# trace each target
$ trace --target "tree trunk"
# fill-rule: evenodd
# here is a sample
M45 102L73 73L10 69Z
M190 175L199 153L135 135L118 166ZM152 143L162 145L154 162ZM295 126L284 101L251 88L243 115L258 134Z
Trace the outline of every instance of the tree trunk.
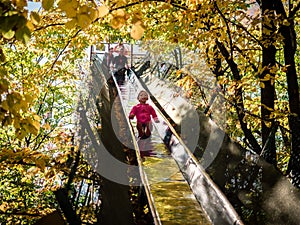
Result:
M297 43L296 39L296 35L294 25L294 20L287 18L282 2L283 1L277 0L275 1L276 11L281 17L282 21L285 19L288 19L289 25L282 24L280 28L280 32L284 38L283 42L284 44L284 51L285 65L287 69L286 73L288 90L290 115L289 118L289 124L291 132L291 150L290 159L288 167L288 172L292 178L292 182L298 187L300 187L300 110L299 89L295 64L295 54ZM296 12L290 12L289 14L291 18Z
M275 66L276 60L275 56L276 54L276 49L274 45L273 46L274 41L272 36L274 36L275 28L272 22L271 23L268 21L272 21L274 17L274 9L273 2L268 0L262 0L261 3L262 14L263 18L262 23L262 35L264 44L262 50L262 66L264 69L260 77L262 80L263 85L261 88L261 114L262 120L261 125L262 133L262 145L264 150L261 155L266 159L266 161L275 165L276 165L276 157L275 132L271 132L274 125L274 119L270 118L271 111L274 110L275 90L274 84L275 74L271 72L272 67ZM271 77L267 78L267 75ZM270 44L265 44L268 42Z
M62 188L55 191L54 192L55 195L60 207L62 210L65 216L68 223L74 225L81 225L82 223L81 219L79 217L76 213L72 206L71 202L69 200L67 190L63 188Z

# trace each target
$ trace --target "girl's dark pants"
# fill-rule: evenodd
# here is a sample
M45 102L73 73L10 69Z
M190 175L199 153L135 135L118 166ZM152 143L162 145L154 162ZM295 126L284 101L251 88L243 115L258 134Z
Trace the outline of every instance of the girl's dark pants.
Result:
M143 123L139 122L137 122L138 137L141 137L139 138L144 139L150 137L151 133L150 126L150 122Z

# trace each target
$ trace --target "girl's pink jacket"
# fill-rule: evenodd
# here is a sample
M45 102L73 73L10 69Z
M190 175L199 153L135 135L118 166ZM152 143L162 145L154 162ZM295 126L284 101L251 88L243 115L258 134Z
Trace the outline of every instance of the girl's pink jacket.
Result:
M138 103L140 104L135 105L130 112L129 117L130 118L132 119L135 115L136 116L137 122L143 123L147 123L151 121L151 115L153 118L157 118L157 115L153 107L146 103L147 104L142 104Z

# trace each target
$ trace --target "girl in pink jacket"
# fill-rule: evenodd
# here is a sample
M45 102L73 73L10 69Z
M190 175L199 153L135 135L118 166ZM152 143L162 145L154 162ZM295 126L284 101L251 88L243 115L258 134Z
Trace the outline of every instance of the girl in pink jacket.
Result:
M148 138L151 134L150 125L151 119L151 115L155 122L159 122L155 111L152 106L146 103L148 99L148 95L146 91L142 90L143 91L140 91L137 98L139 102L139 104L135 105L131 110L129 114L129 119L133 119L135 116L137 120L137 123L138 137L142 139Z

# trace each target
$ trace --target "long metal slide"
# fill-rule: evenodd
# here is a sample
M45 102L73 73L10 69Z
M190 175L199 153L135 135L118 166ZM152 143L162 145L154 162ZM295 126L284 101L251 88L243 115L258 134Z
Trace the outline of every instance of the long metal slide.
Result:
M243 224L243 223L230 203L225 196L213 182L204 170L172 126L169 120L152 99L155 98L140 79L132 71L130 73L122 84L118 84L115 77L111 74L116 85L118 93L118 101L122 106L129 128L131 126L132 146L136 151L137 158L141 179L141 183L144 187L148 202L155 225L163 224L164 225L178 224L193 225L197 224L206 225L210 224L223 225ZM151 97L147 102L155 108L160 123L152 123L153 127L151 136L146 139L141 139L137 138L137 131L135 127L135 120L131 121L127 118L132 107L138 103L137 96L141 90L146 90Z
M159 123L152 123L153 127L151 138L145 139L138 139L136 134L132 138L136 149L142 181L145 188L155 224L204 224L202 225L211 224L243 224L239 217L227 199L206 173L171 125L169 121L150 98L148 103L154 107L159 117ZM140 79L139 80L132 70L130 74L122 85L117 85L121 103L125 114L127 118L131 108L138 103L137 96L140 90L146 90L151 96L151 93ZM135 122L127 121L135 133L136 133Z

